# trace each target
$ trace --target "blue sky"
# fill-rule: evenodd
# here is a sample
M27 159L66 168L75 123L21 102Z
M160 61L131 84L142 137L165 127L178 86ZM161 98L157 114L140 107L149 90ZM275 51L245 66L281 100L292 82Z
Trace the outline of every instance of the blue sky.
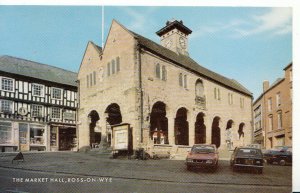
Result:
M275 8L267 7L263 8L235 7L184 7L174 6L170 7L164 6L151 7L131 6L105 6L105 13L104 38L106 38L112 19L115 19L129 29L158 43L160 38L154 33L164 26L167 20L175 19L183 20L184 24L193 31L189 38L189 56L203 66L222 75L239 81L254 94L254 100L262 93L262 81L268 79L271 83L284 75L283 68L292 61L292 8ZM0 6L0 55L8 55L56 66L77 72L88 41L90 40L101 46L102 19L100 6Z

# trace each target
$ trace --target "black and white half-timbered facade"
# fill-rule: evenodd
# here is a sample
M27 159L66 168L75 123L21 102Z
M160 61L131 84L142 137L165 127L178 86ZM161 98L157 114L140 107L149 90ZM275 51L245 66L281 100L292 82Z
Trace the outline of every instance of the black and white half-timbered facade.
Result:
M77 77L76 73L55 67L9 56L0 56L0 151L46 151L77 150L76 112L77 106L77 85L76 81Z

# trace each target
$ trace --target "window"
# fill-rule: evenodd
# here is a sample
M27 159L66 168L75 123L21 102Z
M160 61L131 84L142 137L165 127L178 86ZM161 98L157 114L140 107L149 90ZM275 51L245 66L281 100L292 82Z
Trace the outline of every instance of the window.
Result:
M222 100L221 99L220 89L218 87L217 92L218 96L218 100Z
M179 85L182 86L183 86L183 76L181 72L179 75Z
M13 102L8 100L0 100L0 106L1 112L6 113L13 113Z
M214 88L214 98L217 99L217 88Z
M52 87L52 96L51 94L52 98L52 99L56 99L61 100L62 98L62 89L58 88Z
M184 86L183 84L184 88L187 88L187 75L184 75Z
M202 80L197 80L195 88L196 96L200 97L204 97L204 88Z
M282 127L282 112L280 112L282 111L278 112L277 116L278 122L278 129L281 129Z
M120 70L120 57L117 57L116 60L116 67L118 73Z
M156 67L156 77L159 78L160 78L160 64L157 64Z
M281 104L281 99L280 92L276 94L276 104L278 108Z
M290 82L291 82L293 77L292 68L289 72L289 74Z
M269 98L268 101L268 110L269 112L272 111L272 98Z
M61 117L61 109L56 107L52 107L51 110L51 117L54 119L60 119Z
M45 129L43 127L39 127L31 125L30 126L30 144L33 145L45 145Z
M110 76L110 63L108 63L107 66L107 76Z
M233 94L232 93L228 93L228 101L230 105L233 104Z
M32 105L31 114L32 117L42 117L43 115L43 106L39 105Z
M243 108L244 108L244 98L240 98L240 107Z
M89 75L87 75L87 87L89 87Z
M0 122L0 144L11 144L12 142L12 123L10 122Z
M14 91L14 80L10 78L3 78L2 76L1 83L1 89L5 91Z
M273 129L273 117L271 116L269 116L269 131L272 131Z
M111 73L114 74L115 74L116 71L115 60L112 60L112 64L111 62L112 66L112 68Z
M95 86L96 84L96 71L94 71L93 74L93 80Z
M168 79L167 78L167 73L166 68L163 64L162 69L162 75L161 79L164 80Z
M32 95L34 96L38 96L43 97L44 95L44 85L36 84L32 84Z

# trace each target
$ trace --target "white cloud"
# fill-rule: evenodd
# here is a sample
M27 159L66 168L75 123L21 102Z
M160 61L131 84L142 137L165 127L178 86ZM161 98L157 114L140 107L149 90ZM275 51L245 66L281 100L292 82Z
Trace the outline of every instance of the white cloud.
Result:
M240 28L235 31L237 31L241 33L241 35L247 35L245 36L253 35L265 32L269 32L273 35L280 35L285 34L291 32L292 24L291 25L292 19L292 9L288 8L283 8L285 9L279 8L271 8L270 11L264 14L256 16L252 16L251 20L248 22L252 23L254 27L247 29Z
M268 35L276 36L291 33L292 29L292 8L271 8L267 10L269 11L259 15L249 16L248 20L244 18L242 19L235 19L225 23L220 23L212 24L208 26L203 26L198 29L194 30L193 35L192 33L191 38L200 37L198 36L208 35L212 33L217 34L217 33L228 34L227 36L234 38L238 38L247 36L251 36L264 33L268 33Z

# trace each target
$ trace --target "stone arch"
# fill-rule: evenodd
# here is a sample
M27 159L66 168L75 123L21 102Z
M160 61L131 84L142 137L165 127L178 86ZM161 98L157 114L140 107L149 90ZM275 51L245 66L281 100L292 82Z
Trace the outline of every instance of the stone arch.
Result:
M168 120L166 116L166 105L165 103L161 101L157 101L157 102L153 104L152 109L150 115L150 134L152 141L153 139L154 144L168 144Z
M120 106L116 103L110 103L112 104L108 105L105 111L105 112L107 115L106 120L109 125L114 125L122 123L122 115L120 110Z
M184 107L182 107L178 109L176 114L175 121L174 130L175 128L175 144L178 145L189 145L189 124L187 120L188 112L188 110Z
M239 124L238 135L239 133L239 138L244 137L244 130L245 122L244 124L243 122Z
M225 141L226 139L226 144L228 149L232 149L233 147L232 132L232 128L234 123L232 119L231 119L227 121L225 132L226 132L226 137Z
M204 118L205 114L202 112L201 112L197 114L195 125L195 144L207 143L206 142L206 125L204 123Z
M95 128L97 123L100 119L100 117L97 111L96 110L92 110L88 115L88 117L90 120L89 128L90 140L90 146L92 147L93 142L94 143L98 143L98 145L101 141L101 133L99 133L95 132Z
M217 117L214 117L212 125L212 129L211 140L212 144L215 144L217 148L219 148L221 144L221 135L220 126L219 128L220 117L216 116Z

